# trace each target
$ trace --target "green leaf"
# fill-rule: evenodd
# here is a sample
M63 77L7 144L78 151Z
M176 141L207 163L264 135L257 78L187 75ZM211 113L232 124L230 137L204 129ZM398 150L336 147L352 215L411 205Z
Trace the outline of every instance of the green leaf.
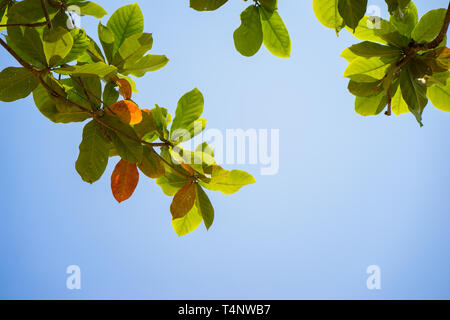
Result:
M416 7L413 2L409 2L409 4L401 9L396 9L391 15L390 20L391 24L404 36L410 37L413 30L418 22L418 12Z
M427 93L427 89L426 85L418 80L418 71L416 67L413 63L408 63L402 70L400 74L400 85L402 93L403 98L407 104L409 109L411 113L413 113L420 125L422 126L422 114L428 102L426 95Z
M144 146L142 159L138 165L139 169L147 176L152 179L155 179L165 175L165 170L164 166L160 158L153 149L147 146Z
M171 138L177 129L182 129L186 130L192 123L200 117L203 112L204 104L204 99L202 93L196 88L182 96L178 102L174 120L171 129Z
M449 82L448 80L446 85L434 85L428 88L427 91L427 96L428 98L434 106L440 110L447 112L450 112L450 80Z
M313 9L317 19L327 28L335 29L337 33L345 26L343 19L339 13L338 8L338 0L313 0Z
M355 102L355 111L359 114L363 116L370 116L379 114L386 107L387 101L387 95L383 92L377 95L366 97L356 97Z
M418 43L423 43L431 41L435 39L438 35L443 25L447 10L445 9L435 9L437 10L432 10L423 15L419 22L415 27L411 35L414 40Z
M363 18L367 8L367 0L338 0L338 10L344 21L347 26L355 30L360 20Z
M87 36L87 37L89 41L89 45L86 51L83 55L79 57L78 61L81 63L91 63L102 62L104 63L106 61L100 49L94 40Z
M387 44L387 41L381 36L384 34L388 34L396 31L394 27L387 21L378 17L370 17L364 16L355 30L350 30L357 39L361 40L377 42L383 44Z
M115 90L116 86L114 82L108 82L105 86L103 93L103 96L104 108L106 108L117 102L119 97L119 93L116 89Z
M107 76L111 76L115 74L117 70L116 67L107 65L102 62L95 62L97 63L71 66L55 69L54 72L64 75L83 76L88 76L95 75L101 78L106 78Z
M41 1L31 0L23 0L25 1L15 2L13 6L9 8L8 15L11 20L11 23L14 19L14 23L34 23L41 22L45 21L45 15L42 6ZM46 5L50 20L58 13L59 8L50 5L49 0L44 0L44 4Z
M6 102L10 102L25 98L38 86L39 82L35 75L26 69L22 68L9 67L3 70L0 74L0 101Z
M291 49L291 42L290 37L285 25L277 11L272 13L268 11L263 7L259 7L263 31L263 42L267 49L274 55L282 58L286 58L290 57Z
M33 92L33 97L35 104L39 110L42 114L53 122L57 123L61 123L82 122L91 117L89 114L72 105L66 105L62 102L52 97L42 85L39 85Z
M259 0L260 4L267 10L271 12L278 9L278 0Z
M194 206L183 218L176 219L172 219L171 223L174 229L178 236L183 236L188 234L193 231L199 227L202 221L202 216L198 213L198 209Z
M0 21L2 21L2 23L0 23L1 24L3 24L3 18L7 10L9 2L11 2L8 0L1 0L0 3Z
M90 1L85 1L87 2L77 2L76 4L80 9L81 15L87 15L92 16L98 19L100 19L104 17L107 13L105 9L99 5L95 3Z
M207 189L213 191L219 191L225 194L232 194L240 190L243 186L255 183L256 182L253 176L244 171L238 170L227 171L215 165L214 165L205 169L205 173L211 175L211 181L208 183L201 182L201 185Z
M108 134L112 140L113 144L116 148L117 152L123 160L133 163L138 163L141 161L143 153L143 147L138 138L135 132L131 126L124 123L114 116L106 115L99 120L105 123L108 130ZM110 128L114 128L122 133L120 133Z
M167 126L169 121L168 120L169 114L168 116L167 109L159 107L158 105L154 105L156 106L151 111L155 124L156 128L161 139L165 139L168 137Z
M73 45L70 51L66 57L59 63L62 64L66 64L75 60L76 60L84 54L88 48L90 44L90 40L89 39L86 35L85 31L81 29L74 29L70 31L70 33L73 39Z
M395 11L403 11L406 6L412 1L410 0L385 0L388 5L388 9L391 14L391 16L394 12Z
M200 144L195 148L195 152L199 152L206 153L208 155L209 155L214 158L214 151L212 147L207 144L209 143L204 142Z
M164 55L153 55L149 54L136 61L127 61L124 65L122 70L121 68L121 73L125 75L131 74L137 77L141 77L146 74L144 73L156 71L164 67L170 60Z
M207 120L208 119L199 118L189 125L187 126L185 130L181 130L176 133L174 133L171 137L172 140L178 142L183 142L191 140L193 138L199 134L206 128Z
M450 78L450 71L446 71L448 72L435 73L434 72L432 76L427 77L427 86L431 86L435 84L440 84L438 85L446 86L447 83L449 78Z
M347 48L343 50L340 56L344 58L346 61L350 63L351 62L357 58L359 57L359 56L353 53L350 49L351 48Z
M131 4L120 8L116 11L112 15L107 23L107 27L112 31L115 37L113 56L127 38L135 34L142 33L144 29L144 18L141 10L137 4Z
M155 120L151 111L147 109L143 109L145 110L142 110L142 121L139 123L134 125L134 129L138 136L139 137L144 140L148 142L152 142L147 140L150 138L151 139L156 139L157 137L157 130L158 132L157 126L155 122Z
M185 149L178 145L169 151L172 158L175 163L185 163L190 165L194 170L203 175L205 174L204 169L210 166L215 164L215 160L210 155L197 151L193 152Z
M69 90L66 90L69 99L83 105L88 109L91 110L93 104L96 110L101 106L101 98L102 88L100 78L96 76L86 76L81 78L74 77L72 82L73 88ZM89 98L89 100L86 96L86 92Z
M348 89L353 95L362 97L366 97L376 95L380 93L380 92L383 88L381 85L381 80L376 81L372 82L360 82L352 80L350 80L348 87Z
M47 62L48 66L55 66L60 62L68 55L72 48L73 44L73 40L72 36L69 31L61 27L60 27L49 29L45 27L43 37L43 47Z
M104 172L108 163L110 143L105 137L100 126L93 120L83 128L83 137L79 149L80 153L75 165L77 171L85 182L92 183L100 179Z
M361 40L365 40L369 41L378 42L384 44L389 44L396 47L401 48L406 48L409 43L409 38L402 36L394 26L390 22L385 20L378 17L364 17L359 23L356 30L350 29L355 37Z
M33 28L9 27L7 29L8 33L7 40L8 45L26 61L33 65L42 68L47 66L47 62L43 47L43 43L40 34ZM16 21L10 21L10 19L7 21L11 23L16 23Z
M214 209L207 195L203 189L199 184L196 184L196 202L195 204L198 210L198 212L202 217L206 227L208 231L209 229L213 223L214 219Z
M351 62L345 71L344 77L351 78L356 75L363 74L367 75L376 79L382 79L385 75L388 68L391 62L396 60L391 58L390 59L386 58L375 57L367 59L362 57L357 58Z
M8 7L6 7L1 11L0 12L0 25L6 25L8 20L7 13ZM4 26L2 27L0 27L0 31L2 31L6 29L6 27ZM5 1L9 1L7 0L2 0Z
M403 52L401 50L395 47L387 46L373 42L365 41L358 44L351 46L349 49L352 53L358 56L369 58L374 57L399 58Z
M120 65L122 65L126 62L132 64L143 57L147 51L151 50L153 42L152 34L146 33L138 33L127 38L120 47L113 61L113 65L117 66L120 70Z
M190 0L190 7L198 11L213 11L219 8L229 0Z
M113 33L109 28L105 26L100 22L99 21L98 29L98 33L100 42L108 62L112 63L113 59L114 45L116 40L114 35Z
M241 21L241 24L239 28L235 30L234 34L233 34L235 46L238 52L245 56L249 57L255 55L259 50L263 42L263 34L261 20L259 10L255 5L251 5L242 12L240 17Z
M394 114L398 116L405 113L409 113L409 109L407 103L404 101L401 90L399 87L392 99L391 104L392 110Z

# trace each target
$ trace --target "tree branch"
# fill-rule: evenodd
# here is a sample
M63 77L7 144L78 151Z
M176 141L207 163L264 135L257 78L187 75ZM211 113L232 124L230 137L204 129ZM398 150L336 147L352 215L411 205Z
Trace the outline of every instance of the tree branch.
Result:
M21 65L35 75L39 81L42 86L54 97L91 115L93 118L104 126L120 134L125 136L130 139L134 140L148 146L153 147L157 147L168 146L169 144L165 142L163 143L150 143L134 138L119 130L110 126L104 122L98 119L101 119L96 116L94 112L89 110L82 106L68 99L57 92L46 83L42 78L43 70L39 70L34 67L25 61L10 47L0 37L0 45L18 61L20 65Z
M42 86L54 97L65 103L75 107L79 109L84 112L88 113L92 118L104 127L108 128L113 131L135 141L152 148L155 147L160 147L171 146L171 142L154 143L150 143L142 140L138 138L133 137L125 133L120 130L109 125L103 121L101 119L94 110L91 111L80 105L68 99L57 92L46 83L42 78L42 76L44 73L49 71L49 69L40 70L28 63L19 56L4 40L0 38L0 45L10 54L14 57L17 62L36 76ZM184 177L188 176L170 163L160 155L156 153L162 161L172 169L176 173ZM90 101L89 94L82 81L81 80L81 84L88 100Z

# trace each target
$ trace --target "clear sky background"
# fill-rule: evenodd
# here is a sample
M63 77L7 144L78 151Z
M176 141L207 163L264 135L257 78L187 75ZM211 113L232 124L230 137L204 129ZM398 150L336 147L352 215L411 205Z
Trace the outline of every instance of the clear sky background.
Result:
M172 60L166 67L137 81L140 92L133 97L143 107L150 107L156 103L174 112L177 100L183 94L197 86L205 96L205 114L210 129L280 129L280 172L274 176L259 176L259 166L237 165L233 167L251 172L258 182L234 195L208 193L215 207L216 219L209 233L203 226L186 237L178 238L170 224L170 200L152 180L142 178L133 198L119 205L110 192L110 175L117 160L112 160L103 178L93 185L84 184L74 168L82 131L82 124L56 125L41 115L30 98L12 103L0 103L3 121L0 127L1 168L0 237L0 298L51 299L131 298L136 299L313 299L450 298L450 200L449 138L450 115L439 111L429 104L424 113L424 127L420 128L411 114L390 118L383 116L364 118L354 112L354 97L346 90L347 82L342 76L347 64L339 55L343 49L358 41L345 31L337 38L333 30L324 28L314 17L311 1L280 0L279 7L293 41L292 58L284 60L273 56L264 48L253 58L244 58L235 51L232 34L239 24L239 14L249 4L233 0L216 12L200 13L189 9L188 0L138 1L145 16L145 31L154 33L154 54L165 54ZM372 292L366 288L366 268L373 264L381 266L382 290ZM82 274L82 290L66 290L66 267L79 264ZM431 9L447 7L447 0L415 0L421 14ZM99 1L110 13L130 1ZM82 21L89 34L96 33L96 19L85 16ZM16 64L1 50L1 68ZM370 1L386 12L384 0Z

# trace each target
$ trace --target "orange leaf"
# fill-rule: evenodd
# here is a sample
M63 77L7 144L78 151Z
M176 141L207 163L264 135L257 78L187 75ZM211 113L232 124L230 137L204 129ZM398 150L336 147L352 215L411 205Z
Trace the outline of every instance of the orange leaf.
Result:
M131 124L132 125L140 123L142 120L142 112L140 108L133 102L128 100L123 100L115 103L108 108L106 110L111 112L116 115L123 122L127 124Z
M175 195L171 204L170 209L173 219L183 218L193 207L195 202L196 196L196 188L194 182L190 181L179 190Z
M119 94L122 95L125 100L127 100L131 99L132 95L132 89L130 83L125 79L117 79L116 82L119 87Z
M120 160L116 166L112 174L111 179L111 187L113 195L119 203L126 200L130 198L137 186L139 179L139 173L136 164L128 162L124 160Z

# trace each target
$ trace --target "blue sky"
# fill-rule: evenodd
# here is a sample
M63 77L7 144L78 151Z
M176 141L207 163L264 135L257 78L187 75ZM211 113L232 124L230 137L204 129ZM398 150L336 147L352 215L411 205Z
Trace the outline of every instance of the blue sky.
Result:
M390 118L383 116L364 118L354 112L354 97L346 91L347 82L342 76L347 64L339 55L342 50L357 41L346 31L337 38L333 30L324 28L314 17L311 1L280 0L279 9L293 39L292 58L284 60L273 57L264 48L252 59L241 57L234 49L232 34L239 24L239 13L249 4L233 0L215 13L198 13L188 8L188 1L171 0L161 1L138 1L145 16L145 31L154 33L154 54L165 54L172 60L166 67L137 81L140 92L133 97L144 108L158 103L173 112L180 96L197 86L205 96L205 114L209 127L222 130L238 128L280 129L280 172L273 176L259 176L259 166L236 165L232 167L252 172L258 183L245 188L235 195L208 193L215 207L216 219L209 233L202 227L186 237L178 238L170 224L169 200L152 181L142 178L133 198L119 205L115 202L109 187L111 173L116 161L112 160L103 178L93 185L83 183L74 168L83 127L79 124L55 125L41 115L30 98L12 103L0 103L4 120L0 128L1 167L0 240L0 299L99 299L103 298L136 299L345 299L450 298L449 249L450 204L448 197L450 179L448 139L450 115L439 111L429 104L424 113L424 127L420 129L411 114ZM366 288L366 267L374 264L381 267L383 289L371 291ZM79 265L82 273L82 290L66 289L66 268L70 265ZM416 4L421 14L431 9L447 7L447 0L416 0ZM110 13L129 1L98 1ZM86 17L81 21L89 33L96 33L96 19ZM2 50L0 55L2 68L15 64ZM384 1L371 1L386 11Z

